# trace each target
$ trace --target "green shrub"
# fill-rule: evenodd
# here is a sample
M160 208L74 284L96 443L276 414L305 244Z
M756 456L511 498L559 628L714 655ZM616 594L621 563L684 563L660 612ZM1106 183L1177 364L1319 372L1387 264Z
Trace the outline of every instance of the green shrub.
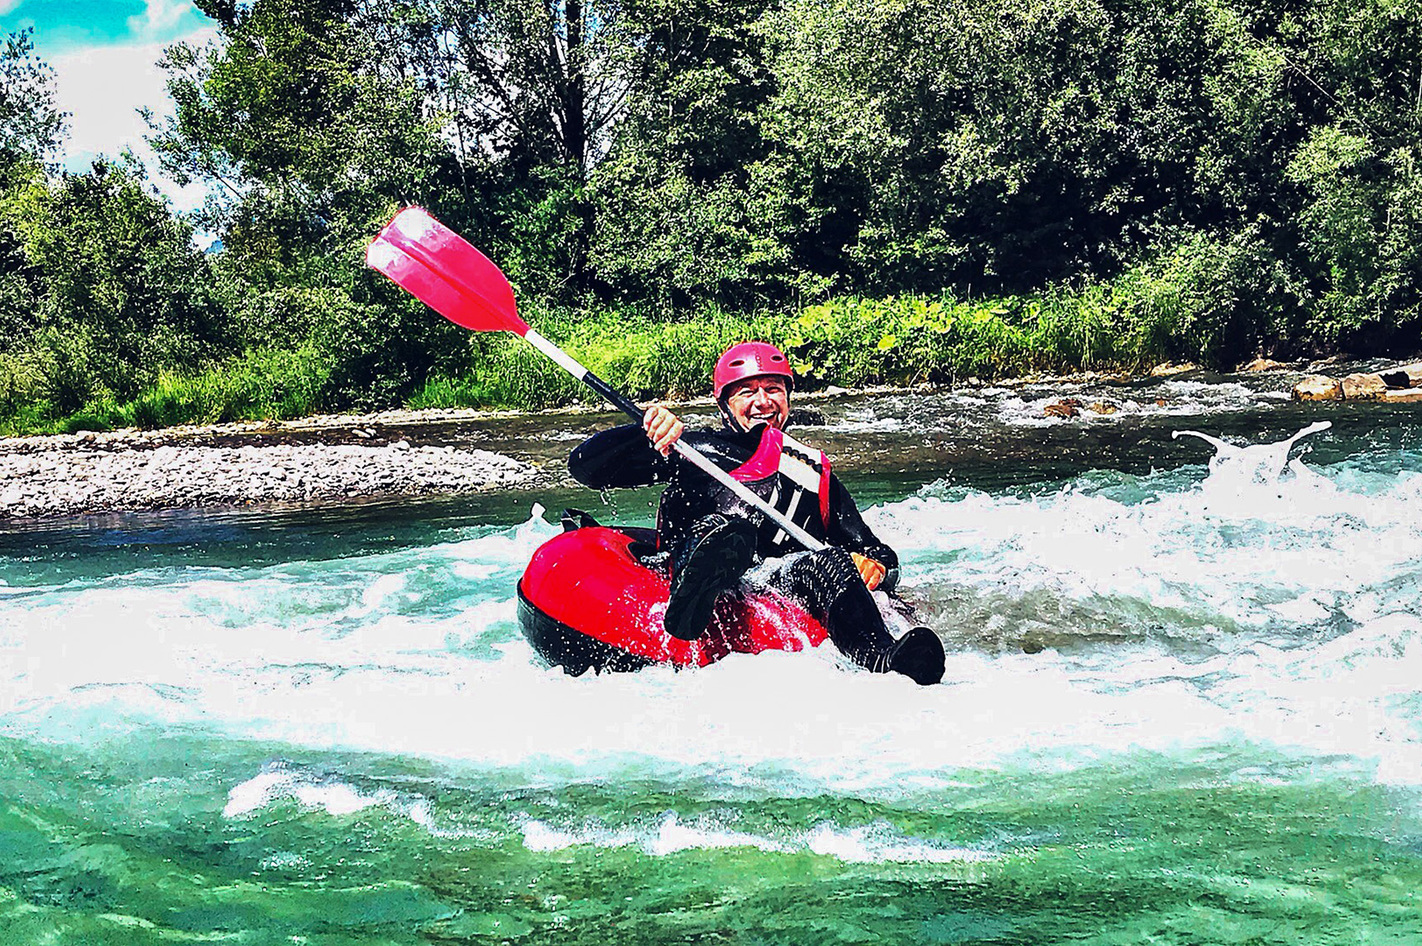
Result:
M308 346L295 351L263 350L251 352L200 373L184 375L163 373L155 384L122 409L134 426L149 428L190 423L212 423L261 419L284 419L308 415L322 409L329 382L330 369L321 353Z

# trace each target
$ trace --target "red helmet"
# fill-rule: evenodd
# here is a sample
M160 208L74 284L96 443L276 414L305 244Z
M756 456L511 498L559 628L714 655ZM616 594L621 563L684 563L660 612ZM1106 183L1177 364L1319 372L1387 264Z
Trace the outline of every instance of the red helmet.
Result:
M713 371L713 396L719 401L726 387L736 382L762 375L784 376L788 387L793 386L794 376L787 358L782 351L773 345L763 342L744 342L732 346L721 355Z

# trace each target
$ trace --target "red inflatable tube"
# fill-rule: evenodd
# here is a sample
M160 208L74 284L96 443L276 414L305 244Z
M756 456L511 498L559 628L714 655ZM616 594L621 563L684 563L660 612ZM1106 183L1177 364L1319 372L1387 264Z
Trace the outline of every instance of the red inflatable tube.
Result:
M768 650L797 651L823 643L827 631L795 602L772 593L722 595L706 634L696 641L684 641L668 635L661 625L670 587L666 571L639 562L634 544L650 547L652 531L587 525L553 537L536 551L520 580L518 614L521 631L548 663L576 676L590 668L600 671L627 671L662 663L679 668L705 666L733 653L757 653Z

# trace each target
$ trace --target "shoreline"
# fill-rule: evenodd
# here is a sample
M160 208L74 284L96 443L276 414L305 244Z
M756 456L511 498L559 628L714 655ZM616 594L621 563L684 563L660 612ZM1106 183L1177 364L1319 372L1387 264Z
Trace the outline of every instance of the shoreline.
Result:
M545 416L573 416L609 413L607 406L580 404L541 412L460 408L397 409L361 414L326 414L291 420L243 421L142 430L136 428L0 438L0 525L51 518L171 509L235 508L407 497L458 496L501 490L540 488L559 478L532 459L475 447L420 444L421 434L457 426ZM810 401L852 393L841 387L802 396ZM710 405L710 397L669 403L682 407Z
M550 467L548 451L509 450L495 425L503 419L515 423L532 418L611 413L605 405L577 404L555 409L530 411L459 408L396 409L363 414L324 414L293 420L244 421L143 430L135 429L0 438L0 525L48 518L169 509L235 508L409 497L453 496L545 487L564 477ZM986 382L970 379L953 387L1010 387L1031 385L1124 384L1200 371L1188 365L1162 365L1133 375L1092 371ZM807 406L836 397L940 391L942 386L922 385L914 387L884 386L852 390L835 386L797 394L796 402ZM1315 368L1269 362L1241 368L1240 373L1297 373ZM709 396L664 402L679 409L703 408L714 403ZM462 433L457 446L438 443L456 429ZM473 445L482 441L505 452ZM481 435L478 426L493 428Z

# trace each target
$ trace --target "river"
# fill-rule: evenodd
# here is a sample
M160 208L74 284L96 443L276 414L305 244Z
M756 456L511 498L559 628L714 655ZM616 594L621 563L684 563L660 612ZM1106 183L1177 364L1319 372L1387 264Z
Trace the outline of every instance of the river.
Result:
M905 593L948 644L945 683L929 688L852 669L830 649L731 657L703 671L572 677L543 666L516 629L514 588L524 564L570 503L607 520L648 523L653 493L602 496L567 486L469 499L260 511L147 514L11 526L0 535L0 941L7 944L848 943L1418 943L1422 929L1422 410L1292 403L1266 378L1192 376L1112 387L983 389L814 400L826 423L798 433L829 451L878 534L902 553ZM547 462L611 416L567 415L502 422L510 443ZM1066 392L1115 411L1064 421L1042 418L1043 403Z

